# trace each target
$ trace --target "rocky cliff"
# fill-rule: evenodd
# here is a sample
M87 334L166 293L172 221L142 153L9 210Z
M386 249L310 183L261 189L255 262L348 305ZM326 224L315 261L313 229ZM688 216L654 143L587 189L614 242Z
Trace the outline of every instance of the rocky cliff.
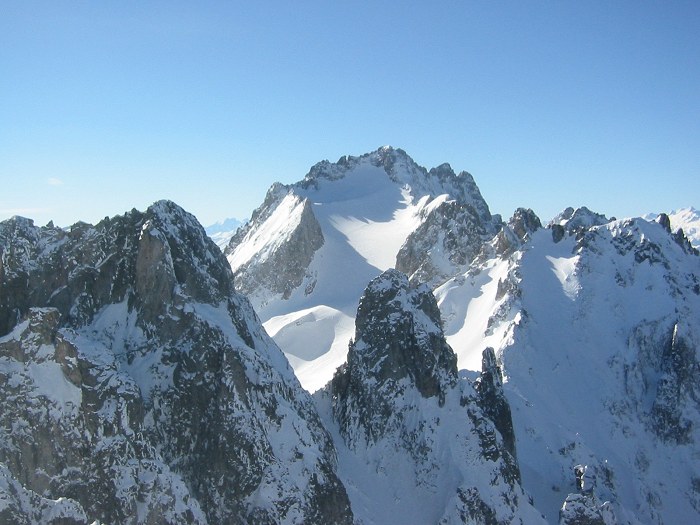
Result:
M489 359L481 381L491 386L475 389L474 383L458 374L455 354L444 339L437 302L427 286L412 288L406 275L390 269L368 285L358 307L355 338L350 347L347 364L340 368L329 385L315 396L339 442L340 475L347 487L358 516L366 523L536 523L543 521L520 487L518 465L512 453L512 426L507 413L501 413L498 424L488 415L492 402L497 399L506 404ZM505 441L497 425L509 428L509 442Z
M15 219L0 223L0 383L2 387L0 441L0 514L21 522L85 523L95 520L110 523L352 523L352 516L345 490L335 473L335 449L308 395L302 390L280 351L265 333L247 300L236 293L228 263L193 217L171 203L162 200L143 212L134 211L94 225L77 224L68 231L50 227L37 228L29 220Z
M410 234L396 255L396 268L410 276L411 280L416 283L427 283L434 289L456 274L466 270L470 264L481 251L484 244L492 239L502 226L499 217L492 217L489 212L480 214L473 205L462 203L456 200L447 200L427 211L422 223Z

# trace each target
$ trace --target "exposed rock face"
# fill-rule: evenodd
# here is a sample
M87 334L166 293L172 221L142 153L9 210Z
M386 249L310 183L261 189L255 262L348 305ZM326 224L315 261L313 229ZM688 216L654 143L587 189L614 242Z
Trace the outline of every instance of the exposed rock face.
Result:
M697 429L698 422L695 416L699 408L700 392L700 364L694 346L690 341L689 327L683 322L672 322L669 318L659 322L644 323L636 328L630 338L630 347L638 351L638 358L628 369L625 386L628 398L639 412L641 417L651 431L664 441L672 445L686 445L693 444Z
M420 226L410 234L396 255L396 269L408 275L412 283L426 283L435 288L460 271L464 271L479 253L484 243L491 239L501 227L501 216L492 216L488 207L471 175L466 172L456 174L449 164L445 163L412 180L413 187L420 188L426 194L436 196L450 188L449 200L443 200L434 206L429 206L426 210ZM430 192L423 188L431 184L437 187ZM414 191L418 197L422 194L418 191Z
M566 232L563 226L559 224L555 224L551 225L552 234L552 238L555 243L559 242L563 239Z
M542 227L540 220L531 209L518 208L507 224L501 230L495 238L493 244L497 255L503 257L507 257L520 248L530 235Z
M509 220L508 225L519 240L524 241L529 235L542 227L541 221L531 209L519 208L514 212L513 217Z
M245 294L262 295L268 293L279 295L286 300L292 291L301 285L305 277L308 277L308 268L315 253L324 243L324 238L319 224L315 217L309 200L295 195L282 185L277 184L270 189L263 205L255 211L250 222L236 231L225 251L234 270L236 289ZM267 236L275 237L271 243L266 244ZM242 245L247 245L247 249L236 250Z
M686 253L694 255L700 255L700 251L692 245L691 241L686 235L682 229L678 229L673 235L675 241Z
M494 219L496 223L500 223L500 217L493 217L486 202L483 198L471 174L465 171L456 174L449 163L444 163L439 166L431 169L428 173L428 179L439 181L441 187L446 187L452 189L449 193L455 201L464 206L469 206L475 211L477 216L482 223L486 225Z
M60 314L55 308L31 308L26 320L0 341L0 380L4 385L1 414L3 429L0 433L0 460L7 468L5 475L10 478L9 483L22 493L51 495L49 499L70 502L76 523L87 522L87 516L114 523L148 523L163 519L171 523L202 523L206 521L196 500L189 501L187 489L181 477L173 473L143 435L144 406L138 386L118 373L116 363L104 363L106 356L93 355L91 360L80 353L68 334L58 333ZM28 523L44 522L36 514L47 504L34 498L33 504L15 510Z
M511 416L510 406L504 394L501 369L497 361L493 348L486 348L483 353L481 374L475 383L475 388L479 395L480 405L486 416L491 419L503 438L504 444L509 453L516 459L515 438L515 433Z
M425 285L411 290L407 276L395 270L388 270L369 284L359 304L356 320L356 337L350 347L347 364L335 375L331 385L334 396L338 396L338 402L334 405L336 418L340 421L343 433L353 442L355 432L364 431L370 442L385 434L386 427L392 420L395 397L401 395L407 386L414 388L425 398L437 397L442 405L447 388L455 385L457 380L456 357L445 341L441 331L440 313L433 295Z
M564 210L551 221L549 226L558 225L563 226L566 232L570 234L579 232L594 226L597 226L609 223L613 219L609 219L602 214L594 212L584 206L576 209L569 207Z
M464 271L479 253L484 243L491 239L500 227L499 218L492 218L487 207L481 216L474 206L456 201L445 201L430 209L421 225L409 235L396 257L396 268L410 276L411 281L417 283L426 283L435 288L459 272Z
M65 498L54 500L42 497L35 492L28 490L18 482L4 465L0 464L0 524L29 525L36 523L56 525L87 525L87 518L83 509L76 501Z
M669 233L671 233L671 225L669 216L665 213L660 213L657 219L657 222Z
M44 522L48 512L63 512L77 523L96 520L112 523L352 523L352 515L345 490L335 473L335 450L308 395L300 387L278 348L265 334L248 301L233 291L233 279L228 263L192 216L165 200L140 213L136 211L93 225L77 224L68 233L55 228L36 228L29 221L16 219L0 223L0 317L3 336L0 340L0 465L0 495L7 493L10 503L0 509L20 522Z
M85 325L104 306L129 299L149 321L167 303L175 299L175 284L194 301L214 303L222 300L233 292L229 269L224 259L216 256L212 243L192 216L184 213L172 203L161 201L150 208L145 214L134 211L122 217L104 220L96 226L78 222L67 232L58 228L35 228L31 220L16 218L4 222L0 231L0 256L3 264L0 270L0 333L5 334L27 313L30 306L49 306L57 308L61 314L61 322L73 326ZM182 237L174 238L175 232Z
M359 516L371 523L536 523L542 520L520 488L518 467L494 423L481 406L482 400L499 397L494 388L490 393L484 385L480 395L466 379L458 378L455 354L445 341L435 299L427 286L411 287L406 276L395 270L388 270L369 284L358 307L355 342L351 343L347 364L339 369L331 383L316 396L321 407L328 402L329 425L336 427L346 448L340 452L342 465L356 465L339 474L353 488L351 499L371 506L367 516ZM384 491L384 476L390 476L395 504L388 510L376 509L378 495ZM492 386L497 384L491 375L479 381ZM494 372L489 361L487 375ZM366 469L366 474L358 474L358 470Z
M577 492L568 494L559 512L559 525L616 525L617 521L610 502L601 502L595 494L595 487L588 475L588 467L584 465L575 465L574 470Z
M568 495L560 511L560 525L616 525L617 521L610 505L608 502L601 503L591 494L572 493Z

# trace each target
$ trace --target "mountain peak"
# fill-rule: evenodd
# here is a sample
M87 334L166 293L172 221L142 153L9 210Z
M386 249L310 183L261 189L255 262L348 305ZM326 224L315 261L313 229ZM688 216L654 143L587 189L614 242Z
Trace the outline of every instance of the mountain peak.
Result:
M430 171L438 176L443 175L452 176L456 175L452 167L449 163L445 162L436 167L432 168Z
M363 492L356 507L360 521L379 523L542 523L520 486L520 474L517 463L506 447L513 446L512 425L508 426L507 401L503 398L499 372L493 354L479 394L465 378L458 378L455 354L445 341L435 298L427 286L411 287L407 276L391 268L370 281L361 300L356 320L356 340L351 344L346 365L340 368L329 385L315 396L326 415L328 426L341 435L338 452L341 464L353 464L352 472L361 483L354 481L347 484L353 493ZM497 423L481 407L482 401L497 403L490 411L500 417ZM506 444L499 432L499 423L511 430L510 441ZM387 510L385 493L394 500ZM392 492L384 492L389 484Z
M401 148L394 148L391 146L382 146L375 151L367 154L375 165L382 167L390 174L393 169L395 164L400 163L405 165L410 164L417 166L412 158Z
M75 523L99 522L112 523L352 523L352 512L344 489L336 475L333 444L319 421L309 396L302 390L278 348L269 339L248 301L234 291L233 276L226 260L191 214L169 201L158 201L145 212L135 210L91 226L78 224L69 231L34 227L30 236L15 235L4 221L0 227L0 412L5 420L17 422L17 432L0 432L0 500L8 481L20 500L34 499L53 508L70 496L72 514L90 519L57 521ZM22 501L11 503L10 515L0 503L0 522L45 523L52 519L26 519ZM25 492L15 490L22 482Z
M156 220L159 224L173 229L171 233L176 233L177 230L188 229L204 232L203 228L194 215L191 214L174 202L169 200L159 200L149 206L145 214L148 218Z
M594 212L584 206L578 208L568 207L557 215L550 223L549 226L560 225L568 232L573 232L577 230L586 229L595 226L599 226L611 222L614 218L609 219L605 215Z
M166 214L187 214L184 209L174 202L168 199L162 199L155 202L150 206L148 207L148 211L155 213Z
M348 366L367 375L378 390L394 389L397 382L407 380L414 385L423 397L444 396L445 388L456 381L457 371L455 354L445 341L438 306L434 296L426 285L411 287L408 277L397 270L389 269L371 281L363 294L357 310L355 340L348 353Z
M314 364L308 365L309 377L302 377L302 384L312 390L322 388L347 353L347 341L354 333L349 322L354 316L358 299L371 279L391 267L408 274L412 282L426 282L433 286L442 283L467 266L501 227L501 216L492 216L473 178L465 171L457 174L450 164L443 163L429 171L415 163L404 150L389 145L359 156L343 156L336 162L323 160L312 167L302 181L290 185L275 184L247 223L232 236L225 252L233 271L237 289L249 297L270 333L281 343L294 364L299 357L307 364L311 355L334 354L334 359L323 374L312 374ZM325 324L335 326L320 339L303 343L298 331L304 332L310 328L303 319L321 318ZM301 319L288 313L306 311Z
M304 188L313 187L317 188L319 181L324 179L332 181L344 178L347 173L363 165L372 166L382 168L391 179L397 181L395 175L399 170L417 171L426 170L418 166L404 150L390 146L382 146L376 150L359 156L345 155L339 158L334 164L327 160L320 161L313 166L299 185Z
M449 163L443 163L429 170L419 165L403 149L390 146L383 146L372 152L357 156L343 155L335 164L325 160L314 165L302 181L294 186L306 189L312 188L318 190L321 181L335 181L345 178L347 174L368 167L381 168L393 182L408 190L415 200L427 196L431 199L445 194L462 205L472 206L477 212L482 221L491 221L492 217L489 208L471 174L466 171L456 173Z
M19 215L15 215L4 221L2 221L17 225L17 227L25 228L30 228L34 227L34 223L33 219L27 218Z

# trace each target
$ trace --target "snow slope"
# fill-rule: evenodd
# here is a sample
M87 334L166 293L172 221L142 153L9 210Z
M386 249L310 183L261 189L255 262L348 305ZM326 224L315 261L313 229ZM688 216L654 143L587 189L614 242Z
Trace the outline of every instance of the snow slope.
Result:
M499 283L506 279L511 265L508 260L492 259L483 265L481 271L473 273L469 272L450 280L435 291L445 327L445 335L448 342L457 352L459 369L480 370L483 348L497 346L505 337L509 327L508 323L500 323L497 330L492 328L492 321L506 301L506 297L495 300L498 294Z
M290 186L273 185L265 204L255 213L242 241L226 250L234 274L244 274L251 263L262 265L300 230L300 217L304 207L310 208L322 234L322 240L305 270L302 282L288 294L273 293L263 283L246 284L246 291L269 333L285 352L303 386L313 392L328 382L336 368L344 362L352 332L357 302L368 282L385 270L395 266L397 254L409 235L424 221L426 215L448 199L458 198L474 207L485 219L492 219L470 175L463 173L456 176L446 164L429 172L418 166L401 150L386 147L361 157L343 157L336 165L325 161L314 166L303 182Z
M505 260L493 259L450 281L437 290L449 343L458 354L460 367L474 368L478 349L493 345L502 361L507 379L504 389L511 405L524 488L533 495L536 505L552 524L557 522L559 509L568 493L576 492L573 466L587 464L590 483L601 500L609 500L620 523L688 523L700 517L698 492L700 441L700 383L697 378L700 307L700 260L658 224L637 219L612 222L554 242L552 229L539 229L521 249ZM507 292L498 298L498 281Z

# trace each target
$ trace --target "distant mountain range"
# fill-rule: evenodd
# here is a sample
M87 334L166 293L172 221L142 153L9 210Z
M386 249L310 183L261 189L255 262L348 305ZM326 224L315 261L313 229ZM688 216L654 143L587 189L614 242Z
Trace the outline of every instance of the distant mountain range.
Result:
M17 217L0 224L0 523L145 523L531 524L693 523L700 519L700 357L700 262L695 209L615 221L586 208L566 208L546 225L528 208L518 208L508 220L491 213L472 176L444 164L429 170L417 165L404 150L384 147L368 154L317 163L298 184L274 184L246 224L224 223L204 230L194 217L167 200L93 225L79 223L65 230Z
M236 230L242 225L241 221L235 218L227 218L223 220L206 227L205 230L208 236L223 250L227 246Z

